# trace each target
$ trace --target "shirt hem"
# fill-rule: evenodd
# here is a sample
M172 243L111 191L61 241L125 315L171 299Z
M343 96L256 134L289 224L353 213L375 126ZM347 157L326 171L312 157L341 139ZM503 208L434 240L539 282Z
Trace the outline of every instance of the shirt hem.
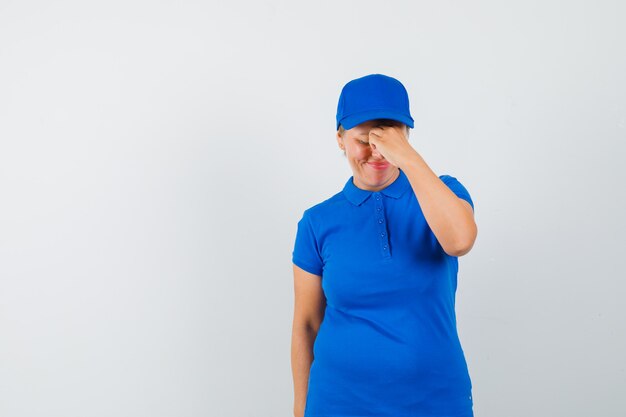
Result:
M397 414L381 415L378 417L474 417L473 410L470 410L455 414L403 414L401 415ZM366 415L342 414L305 414L305 417L372 417L372 414Z

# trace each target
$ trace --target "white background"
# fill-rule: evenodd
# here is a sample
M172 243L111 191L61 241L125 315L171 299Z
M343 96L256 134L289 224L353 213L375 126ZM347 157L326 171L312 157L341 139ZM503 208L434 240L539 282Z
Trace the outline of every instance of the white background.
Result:
M409 140L436 173L456 176L472 194L479 234L472 252L459 259L458 325L474 388L474 409L476 417L618 417L626 414L626 348L624 299L626 110L626 7L622 1L345 1L311 2L279 1L216 2L196 1L0 1L0 413L3 417L170 416L292 416L293 394L290 361L293 284L291 257L297 222L304 209L338 192L352 172L335 141L335 112L340 89L347 81L374 72L397 77L408 88L415 125Z

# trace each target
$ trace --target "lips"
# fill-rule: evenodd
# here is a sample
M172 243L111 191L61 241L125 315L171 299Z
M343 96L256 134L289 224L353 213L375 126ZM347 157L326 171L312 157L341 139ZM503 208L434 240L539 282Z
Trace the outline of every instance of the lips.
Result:
M371 162L367 163L373 168L376 169L384 169L388 167L389 165L389 163L378 163Z

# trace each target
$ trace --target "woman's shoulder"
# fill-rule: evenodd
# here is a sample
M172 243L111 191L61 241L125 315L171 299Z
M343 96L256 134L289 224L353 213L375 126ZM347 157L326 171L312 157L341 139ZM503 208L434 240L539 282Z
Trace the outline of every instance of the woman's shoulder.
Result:
M443 181L447 183L455 181L458 181L458 179L454 176L447 174L438 175L440 176L438 177Z
M338 210L347 200L341 191L329 197L310 206L304 210L304 214L316 218L324 217L330 214L334 213L336 214Z

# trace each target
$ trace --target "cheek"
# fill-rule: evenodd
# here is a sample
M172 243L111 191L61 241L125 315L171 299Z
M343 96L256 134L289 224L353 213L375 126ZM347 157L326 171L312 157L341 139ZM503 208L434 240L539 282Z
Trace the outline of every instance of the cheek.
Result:
M352 149L351 150L351 156L356 159L367 159L368 153L368 148L366 147L356 147Z

